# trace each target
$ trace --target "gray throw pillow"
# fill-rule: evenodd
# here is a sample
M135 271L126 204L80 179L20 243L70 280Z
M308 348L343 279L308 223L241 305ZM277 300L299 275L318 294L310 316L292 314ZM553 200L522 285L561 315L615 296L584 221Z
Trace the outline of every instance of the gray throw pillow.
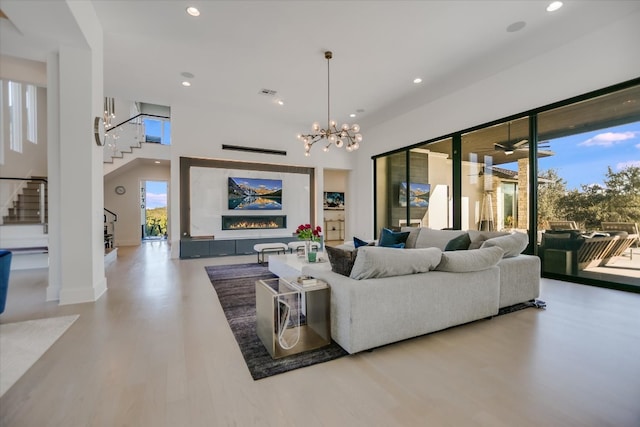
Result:
M335 247L325 246L325 249L328 255L329 260L333 272L349 277L351 273L357 254L358 250L347 250Z
M468 233L471 239L471 243L468 249L479 249L485 241L491 238L498 237L510 234L509 232L495 231L485 231L469 230Z
M440 263L435 269L439 271L454 272L471 272L484 270L496 265L501 259L504 251L499 247L495 246L481 249L464 251L457 251L443 252Z
M419 248L436 247L443 251L449 241L466 233L466 231L460 230L441 230L426 228L422 228L416 240L415 247Z
M406 240L405 244L405 248L410 249L412 249L416 247L416 242L421 229L420 227L402 227L401 230L403 232L408 232L410 233Z
M467 250L471 242L468 232L464 234L453 239L448 242L443 251L445 251Z
M528 244L529 240L527 234L519 232L515 232L509 235L491 238L483 242L481 248L491 247L496 246L502 248L504 252L503 258L513 257L517 256L524 251Z
M360 247L351 272L350 277L357 280L363 279L389 277L420 273L423 273L433 269L439 264L442 252L436 248L429 248L405 250L382 247L366 247Z

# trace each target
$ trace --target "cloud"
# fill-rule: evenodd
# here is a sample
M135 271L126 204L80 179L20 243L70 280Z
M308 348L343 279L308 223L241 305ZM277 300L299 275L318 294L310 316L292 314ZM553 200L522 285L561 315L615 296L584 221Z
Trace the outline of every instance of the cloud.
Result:
M616 169L619 170L626 169L624 168L631 167L640 167L640 160L630 160L632 161L621 162L616 164Z
M580 146L597 146L610 147L616 144L623 142L627 140L636 138L636 136L640 135L640 131L629 131L627 132L608 132L599 134L585 141L578 144Z
M146 197L147 208L153 208L163 206L167 206L167 196L166 194L154 193L148 193L147 192Z

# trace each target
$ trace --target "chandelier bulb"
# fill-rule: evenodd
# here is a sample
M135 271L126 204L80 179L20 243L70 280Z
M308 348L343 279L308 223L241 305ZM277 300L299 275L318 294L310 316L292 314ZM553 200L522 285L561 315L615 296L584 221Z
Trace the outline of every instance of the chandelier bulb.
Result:
M356 134L355 137L356 142L361 142L363 138L361 134Z
M359 143L356 141L353 145L353 149L356 150L359 148Z
M349 130L349 125L346 123L342 125L341 128L344 132L345 131Z
M318 122L314 122L312 125L312 129L314 132L318 132L320 129L320 124Z
M336 128L337 124L335 120L331 120L330 123L330 127L334 128L335 126Z
M326 152L330 151L329 150L330 145L326 145L328 146L323 147L323 151Z
M341 148L343 147L344 143L342 139L338 139L335 143L336 147Z
M328 138L329 141L335 143L337 139L337 138L334 134L330 134Z
M310 157L310 152L309 151L305 151L305 157Z
M351 152L353 149L351 145L348 145L346 148L347 151Z
M356 131L356 133L360 131L360 126L357 124L353 124L351 128L355 133Z

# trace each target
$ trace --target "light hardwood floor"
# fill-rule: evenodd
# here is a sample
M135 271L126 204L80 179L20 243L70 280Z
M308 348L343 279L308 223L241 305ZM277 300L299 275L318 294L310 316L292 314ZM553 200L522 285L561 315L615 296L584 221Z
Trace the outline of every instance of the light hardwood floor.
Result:
M79 313L80 318L0 400L0 424L4 426L409 426L640 426L640 295L544 279L541 298L549 303L547 310L528 309L458 327L258 381L251 378L203 266L235 262L255 262L255 256L180 261L169 259L166 242L151 242L138 247L120 248L118 259L107 268L108 290L97 302L61 307L54 302L45 304L46 271L12 272L7 310L0 318L1 323Z

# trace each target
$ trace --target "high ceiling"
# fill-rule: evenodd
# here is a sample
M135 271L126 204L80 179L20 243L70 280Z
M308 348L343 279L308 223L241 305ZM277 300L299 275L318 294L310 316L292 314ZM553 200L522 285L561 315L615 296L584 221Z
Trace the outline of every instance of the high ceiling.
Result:
M210 1L91 0L104 32L104 93L108 96L163 105L186 105L214 112L230 110L251 117L260 116L305 130L313 120L326 120L327 70L323 52L330 49L334 54L331 64L332 117L338 120L363 123L387 119L511 67L555 47L572 41L640 10L640 1L565 1L564 7L553 13L546 12L547 1ZM64 0L1 0L0 7L8 19L0 19L0 54L41 61L60 44L83 44ZM181 86L182 72L193 73L192 87ZM201 15L195 19L184 12L191 3L199 8ZM261 88L277 91L274 97L259 95ZM362 110L356 119L349 119L349 114ZM412 82L417 76L424 80L420 85ZM273 102L277 98L285 101L282 107ZM508 31L519 26L525 26L518 31Z

